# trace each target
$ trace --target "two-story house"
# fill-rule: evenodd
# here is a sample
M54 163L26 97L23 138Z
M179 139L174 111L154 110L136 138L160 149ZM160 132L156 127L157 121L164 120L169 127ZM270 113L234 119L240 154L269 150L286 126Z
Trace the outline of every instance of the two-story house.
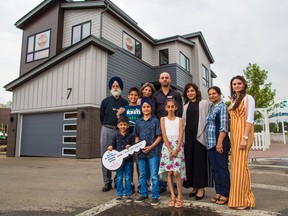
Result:
M99 138L100 132L99 108L102 100L109 94L107 86L108 80L114 76L119 76L123 79L124 85L123 97L126 98L130 87L135 86L140 88L142 83L151 82L157 86L160 72L166 71L170 73L173 81L172 86L181 92L187 82L193 82L197 83L204 96L216 75L209 69L214 60L201 32L184 35L178 35L157 40L141 29L135 21L109 0L90 0L74 2L70 0L45 0L15 23L16 27L23 30L20 76L5 86L6 90L13 92L13 103L9 126L7 156L76 156L76 158L92 158L100 156Z

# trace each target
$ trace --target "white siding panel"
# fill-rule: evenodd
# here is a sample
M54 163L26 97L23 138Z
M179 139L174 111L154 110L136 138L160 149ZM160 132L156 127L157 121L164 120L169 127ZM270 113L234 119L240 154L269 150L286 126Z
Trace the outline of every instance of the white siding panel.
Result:
M44 110L54 108L59 108L83 105L94 105L99 107L103 98L106 97L107 69L108 56L107 52L93 46L90 46L66 60L62 61L61 63L46 71L14 90L13 95L13 111L33 111L33 109ZM72 88L72 90L69 98L67 98L69 92L66 88Z
M69 46L71 45L72 31L72 26L91 20L91 34L95 35L97 37L101 36L100 35L100 15L102 10L100 9L88 9L84 10L65 10L64 14L64 18L63 39L63 43L62 47L64 48Z
M51 102L51 106L54 107L57 105L57 96L58 90L57 92L58 88L57 90L58 81L57 78L58 74L55 72L58 70L53 70L55 71L52 71L53 76L52 81L52 83L53 87L52 85L51 98L52 98Z
M53 84L53 70L51 73L47 73L47 90L50 89L51 89L51 91L47 91L47 107L51 107L52 106L52 102L53 98L52 100Z
M74 67L74 71L72 72L74 72L73 81L73 87L74 87L72 96L70 97L72 97L74 102L76 102L79 98L79 93L80 89L79 84L79 80L81 72L79 68L79 64L77 64L77 61L74 61L73 63Z
M133 37L137 40L142 43L142 60L151 65L155 64L154 63L154 49L152 45L139 35L133 31L133 30L126 26L108 13L104 13L103 20L103 33L102 33L104 38L110 41L116 45L120 47L122 47L122 37L123 31L124 31Z
M63 64L61 64L55 67L56 71L55 71L57 74L57 97L55 98L56 100L56 107L57 107L61 106L61 102L63 97L62 93L63 79L63 72L62 74L63 68Z
M32 108L37 106L38 89L39 82L33 82L34 89L32 95L33 101L31 109Z

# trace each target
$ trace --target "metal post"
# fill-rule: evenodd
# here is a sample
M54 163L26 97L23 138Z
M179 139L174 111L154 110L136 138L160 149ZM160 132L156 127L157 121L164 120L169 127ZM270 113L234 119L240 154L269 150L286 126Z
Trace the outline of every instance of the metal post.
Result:
M283 115L281 115L282 126L283 140L284 144L286 144L286 138L285 134L284 125Z

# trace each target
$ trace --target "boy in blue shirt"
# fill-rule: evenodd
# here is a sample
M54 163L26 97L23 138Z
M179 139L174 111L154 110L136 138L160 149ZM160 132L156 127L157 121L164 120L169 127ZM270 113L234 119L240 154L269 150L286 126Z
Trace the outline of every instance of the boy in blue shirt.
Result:
M140 118L142 115L141 110L141 106L137 104L139 97L140 93L138 88L134 87L131 87L129 90L128 98L129 102L129 104L122 107L118 109L117 116L119 119L119 116L127 116L129 120L129 124L130 126L129 128L131 133L133 133L134 127L136 120ZM135 187L133 183L134 169L134 164L131 177L132 191L133 194L135 191ZM136 162L137 176L139 182L139 172L137 160L137 155L134 155L134 162Z
M124 194L126 197L126 202L132 202L131 193L131 180L132 172L133 160L133 156L130 156L124 160L122 165L116 172L116 186L117 194L116 201L120 203L123 199L123 176L125 179L125 183ZM133 137L131 133L129 131L129 119L125 116L121 116L118 118L118 122L117 126L119 130L117 134L113 137L112 145L108 146L107 150L111 151L114 149L118 151L123 151L121 150L127 149L132 145L134 144Z
M141 187L140 192L141 196L139 196L134 202L142 202L148 198L148 182L146 170L148 168L150 172L152 187L151 195L152 197L151 201L151 205L159 205L159 178L158 174L159 166L159 157L161 149L159 144L162 139L160 125L160 123L156 116L152 116L152 103L150 99L144 96L141 100L141 108L143 116L136 121L133 133L136 143L140 141L145 140L146 142L146 146L141 152L138 157L138 162L140 174L140 185Z

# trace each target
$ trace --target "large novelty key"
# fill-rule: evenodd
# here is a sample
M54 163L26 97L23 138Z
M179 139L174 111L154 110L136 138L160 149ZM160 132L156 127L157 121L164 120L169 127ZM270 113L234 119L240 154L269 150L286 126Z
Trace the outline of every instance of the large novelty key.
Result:
M125 149L119 152L115 150L105 152L102 157L102 163L105 168L111 171L115 171L120 168L125 158L126 158L135 153L139 153L141 149L142 149L146 146L146 142L147 141L143 140L131 146L127 149Z

